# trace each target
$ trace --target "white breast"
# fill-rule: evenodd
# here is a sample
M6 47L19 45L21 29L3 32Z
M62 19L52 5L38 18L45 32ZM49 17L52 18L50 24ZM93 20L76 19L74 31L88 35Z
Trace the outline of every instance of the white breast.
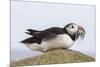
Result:
M50 40L44 41L43 40L41 44L37 44L35 43L29 46L27 46L33 50L40 51L45 51L52 48L68 48L72 46L74 42L69 36L70 35L65 34L61 35L63 34L59 35L55 38Z
M61 35L59 35L55 38L51 40L47 41L48 48L68 48L72 46L73 42L71 38L70 39L69 35L65 34Z

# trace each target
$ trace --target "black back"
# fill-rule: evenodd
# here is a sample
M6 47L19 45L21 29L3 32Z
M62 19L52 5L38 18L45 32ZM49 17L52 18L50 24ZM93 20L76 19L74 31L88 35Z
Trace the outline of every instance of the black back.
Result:
M47 31L57 34L64 34L63 28L55 27L54 27L44 30Z

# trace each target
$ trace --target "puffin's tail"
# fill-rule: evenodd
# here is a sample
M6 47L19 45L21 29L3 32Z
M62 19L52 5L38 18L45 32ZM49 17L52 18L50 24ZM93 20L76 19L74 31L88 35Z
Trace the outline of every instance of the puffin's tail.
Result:
M21 41L20 42L20 43L29 44L36 43L40 44L42 42L40 40L35 37L31 37L26 39L25 39Z
M34 39L35 41L34 37L29 37L31 38L28 38L20 42L21 43L28 44L26 43L30 44L34 43Z
M26 30L29 32L25 32L25 33L33 36L38 33L40 32L40 31L29 29Z

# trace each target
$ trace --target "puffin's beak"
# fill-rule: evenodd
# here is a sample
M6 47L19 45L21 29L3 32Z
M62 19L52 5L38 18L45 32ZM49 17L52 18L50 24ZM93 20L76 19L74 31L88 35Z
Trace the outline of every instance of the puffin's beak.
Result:
M79 34L82 39L83 39L85 35L85 31L83 27L81 26L79 26Z

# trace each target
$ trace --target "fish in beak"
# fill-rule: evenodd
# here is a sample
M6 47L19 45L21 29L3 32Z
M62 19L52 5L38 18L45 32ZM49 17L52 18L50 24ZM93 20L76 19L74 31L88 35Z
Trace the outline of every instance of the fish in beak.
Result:
M79 26L79 34L81 39L84 39L85 33L86 33L83 27L81 26Z

